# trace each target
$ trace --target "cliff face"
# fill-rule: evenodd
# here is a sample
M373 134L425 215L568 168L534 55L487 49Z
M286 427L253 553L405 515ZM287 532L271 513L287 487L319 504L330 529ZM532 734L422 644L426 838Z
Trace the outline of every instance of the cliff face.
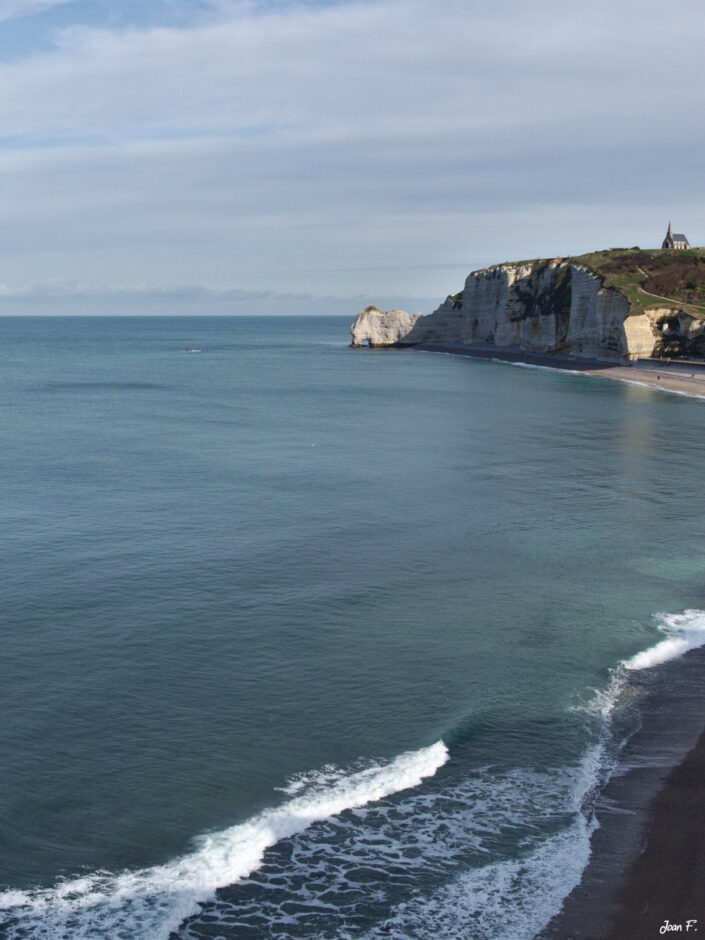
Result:
M371 307L359 315L352 328L354 346L416 345L421 343L458 344L489 344L500 349L512 347L528 352L566 355L605 360L620 360L651 356L663 339L663 329L684 329L692 334L705 331L703 323L674 309L663 307L630 316L630 301L614 288L604 288L602 278L571 262L555 259L550 261L519 264L506 264L470 273L461 294L449 297L432 315L411 317L401 311L383 312Z

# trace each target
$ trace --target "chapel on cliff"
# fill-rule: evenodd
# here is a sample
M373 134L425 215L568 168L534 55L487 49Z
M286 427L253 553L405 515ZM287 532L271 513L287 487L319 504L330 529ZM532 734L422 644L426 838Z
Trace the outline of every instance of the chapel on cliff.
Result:
M662 245L662 249L687 249L691 247L687 237L683 234L674 234L672 231L670 220L669 223L667 233Z

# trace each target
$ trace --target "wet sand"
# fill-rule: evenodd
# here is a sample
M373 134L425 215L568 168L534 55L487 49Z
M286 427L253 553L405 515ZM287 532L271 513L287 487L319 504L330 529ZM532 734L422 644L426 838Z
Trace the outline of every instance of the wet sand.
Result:
M623 365L605 361L529 353L512 349L498 349L488 346L470 346L434 344L419 344L414 348L429 351L536 366L579 373L600 378L622 381L698 397L705 397L705 366L699 372L695 366L692 372L678 371L664 362L662 369L652 364L648 367L640 365Z
M608 940L622 940L626 937L654 937L668 933L705 933L705 752L705 732L694 748L668 778L665 785L652 802L649 815L648 840L644 852L632 863L618 896L621 906L608 935ZM680 931L667 929L669 924L682 927Z
M566 899L562 909L536 940L648 940L659 937L661 925L682 923L684 935L688 919L699 921L688 932L705 936L705 681L705 650L699 648L679 659L635 676L634 691L639 701L641 728L630 738L620 756L618 767L597 800L594 810L599 824L591 843L591 858L580 883Z
M668 391L700 397L705 397L705 374L695 372L690 375L673 372L669 372L666 366L663 371L657 371L652 368L647 369L636 366L608 366L606 367L590 368L582 370L587 375L645 385Z

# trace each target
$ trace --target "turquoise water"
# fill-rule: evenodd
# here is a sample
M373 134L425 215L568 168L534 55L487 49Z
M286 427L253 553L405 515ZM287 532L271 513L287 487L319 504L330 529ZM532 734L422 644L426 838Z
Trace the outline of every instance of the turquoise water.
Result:
M705 491L700 473L705 402L615 382L415 351L349 350L348 321L332 318L27 319L2 319L0 515L4 563L0 818L0 927L8 937L363 937L426 937L530 938L555 911L586 863L592 801L635 717L623 704L629 673L619 662L653 648L640 667L705 641Z

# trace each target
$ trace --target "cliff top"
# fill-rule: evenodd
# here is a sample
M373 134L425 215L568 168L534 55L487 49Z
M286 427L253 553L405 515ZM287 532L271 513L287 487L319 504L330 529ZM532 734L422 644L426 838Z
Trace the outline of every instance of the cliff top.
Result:
M667 306L675 306L695 317L705 320L705 248L693 248L682 250L641 249L635 248L614 248L556 260L578 265L601 277L605 287L614 289L626 296L631 305L630 314L640 314L649 309ZM537 259L532 261L518 263L541 266L551 262L545 259Z
M616 289L625 295L631 304L631 314L638 314L649 308L667 305L669 301L694 316L705 319L705 248L692 248L683 250L614 249L590 253L570 259L574 263L580 264L602 277L605 287Z

